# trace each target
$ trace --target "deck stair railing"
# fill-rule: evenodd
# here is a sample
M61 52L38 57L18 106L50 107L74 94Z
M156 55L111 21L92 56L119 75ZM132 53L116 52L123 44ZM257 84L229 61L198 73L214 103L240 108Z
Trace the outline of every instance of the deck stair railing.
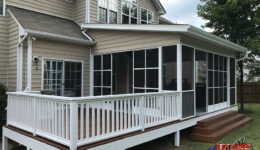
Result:
M37 135L68 146L73 150L80 146L118 136L140 130L144 130L148 128L181 119L181 107L180 93L176 92L151 93L147 94L121 95L72 98L25 93L13 92L8 94L7 120L7 124L32 133L33 135Z

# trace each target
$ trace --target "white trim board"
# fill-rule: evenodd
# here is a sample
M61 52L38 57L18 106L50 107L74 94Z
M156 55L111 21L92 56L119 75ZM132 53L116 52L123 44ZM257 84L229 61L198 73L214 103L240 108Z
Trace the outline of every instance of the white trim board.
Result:
M236 107L232 107L215 112L205 115L195 118L184 121L171 125L161 128L140 134L127 138L126 138L112 142L102 145L95 147L87 149L90 150L100 150L104 149L109 150L122 150L136 146L155 139L174 133L179 131L196 125L198 121L217 115L218 115L225 112L233 110L237 111L238 109L237 105Z
M3 137L8 138L15 141L20 144L25 146L30 149L37 150L35 149L40 150L59 150L58 148L51 146L47 144L34 139L19 133L4 127L3 128Z
M105 30L110 30L131 31L138 31L155 32L182 33L186 35L212 43L232 50L240 52L244 52L248 51L248 49L244 47L227 40L207 32L201 29L195 27L191 25L183 25L179 24L173 25L157 25L137 24L82 24L81 27L82 29L86 29L86 30L90 29Z

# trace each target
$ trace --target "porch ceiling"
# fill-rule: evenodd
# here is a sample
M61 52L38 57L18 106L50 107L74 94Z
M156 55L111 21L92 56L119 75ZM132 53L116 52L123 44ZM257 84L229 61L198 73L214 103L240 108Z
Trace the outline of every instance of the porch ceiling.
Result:
M166 25L143 25L139 24L135 25L121 24L82 24L81 27L83 29L91 29L106 30L110 30L131 31L135 31L156 32L164 32L181 33L194 38L202 40L206 42L214 44L231 50L240 52L244 52L248 51L248 49L244 47L222 38L195 27L191 25L186 24Z

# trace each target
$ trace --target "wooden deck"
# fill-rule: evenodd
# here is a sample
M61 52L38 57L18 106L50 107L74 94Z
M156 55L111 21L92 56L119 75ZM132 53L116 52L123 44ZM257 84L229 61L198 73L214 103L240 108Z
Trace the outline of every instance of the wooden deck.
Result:
M162 128L168 127L174 125L182 124L182 123L191 121L192 120L198 120L199 118L199 124L204 125L208 125L208 122L213 122L215 121L214 118L221 118L219 117L224 116L227 114L231 114L229 113L225 113L228 111L225 111L226 109L219 111L201 115L201 116L192 117L187 119L179 120L170 122L165 124L152 127L148 128L147 127L144 131L140 130L119 136L103 140L89 144L84 145L77 148L77 150L84 150L88 149L107 144L120 140L135 136L137 135L141 135L149 132L158 130ZM4 127L24 135L42 142L62 150L67 150L71 149L69 147L58 143L43 137L39 136L33 136L33 134L17 128L9 125L10 126L4 126ZM95 121L95 128L97 128L97 124ZM233 107L228 108L232 110ZM78 123L80 124L80 119L78 119L79 121ZM106 112L105 115L107 115Z

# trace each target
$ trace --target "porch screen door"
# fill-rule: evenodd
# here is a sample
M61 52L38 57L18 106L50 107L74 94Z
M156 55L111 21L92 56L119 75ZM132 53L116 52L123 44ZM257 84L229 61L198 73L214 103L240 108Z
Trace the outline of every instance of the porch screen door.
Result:
M59 60L44 60L44 70L43 89L46 90L51 90L55 91L55 95L60 96L77 97L81 96L82 92L82 63L80 62L70 62Z
M80 97L82 92L82 63L80 62L64 62L65 69L64 84L64 96L71 97Z

